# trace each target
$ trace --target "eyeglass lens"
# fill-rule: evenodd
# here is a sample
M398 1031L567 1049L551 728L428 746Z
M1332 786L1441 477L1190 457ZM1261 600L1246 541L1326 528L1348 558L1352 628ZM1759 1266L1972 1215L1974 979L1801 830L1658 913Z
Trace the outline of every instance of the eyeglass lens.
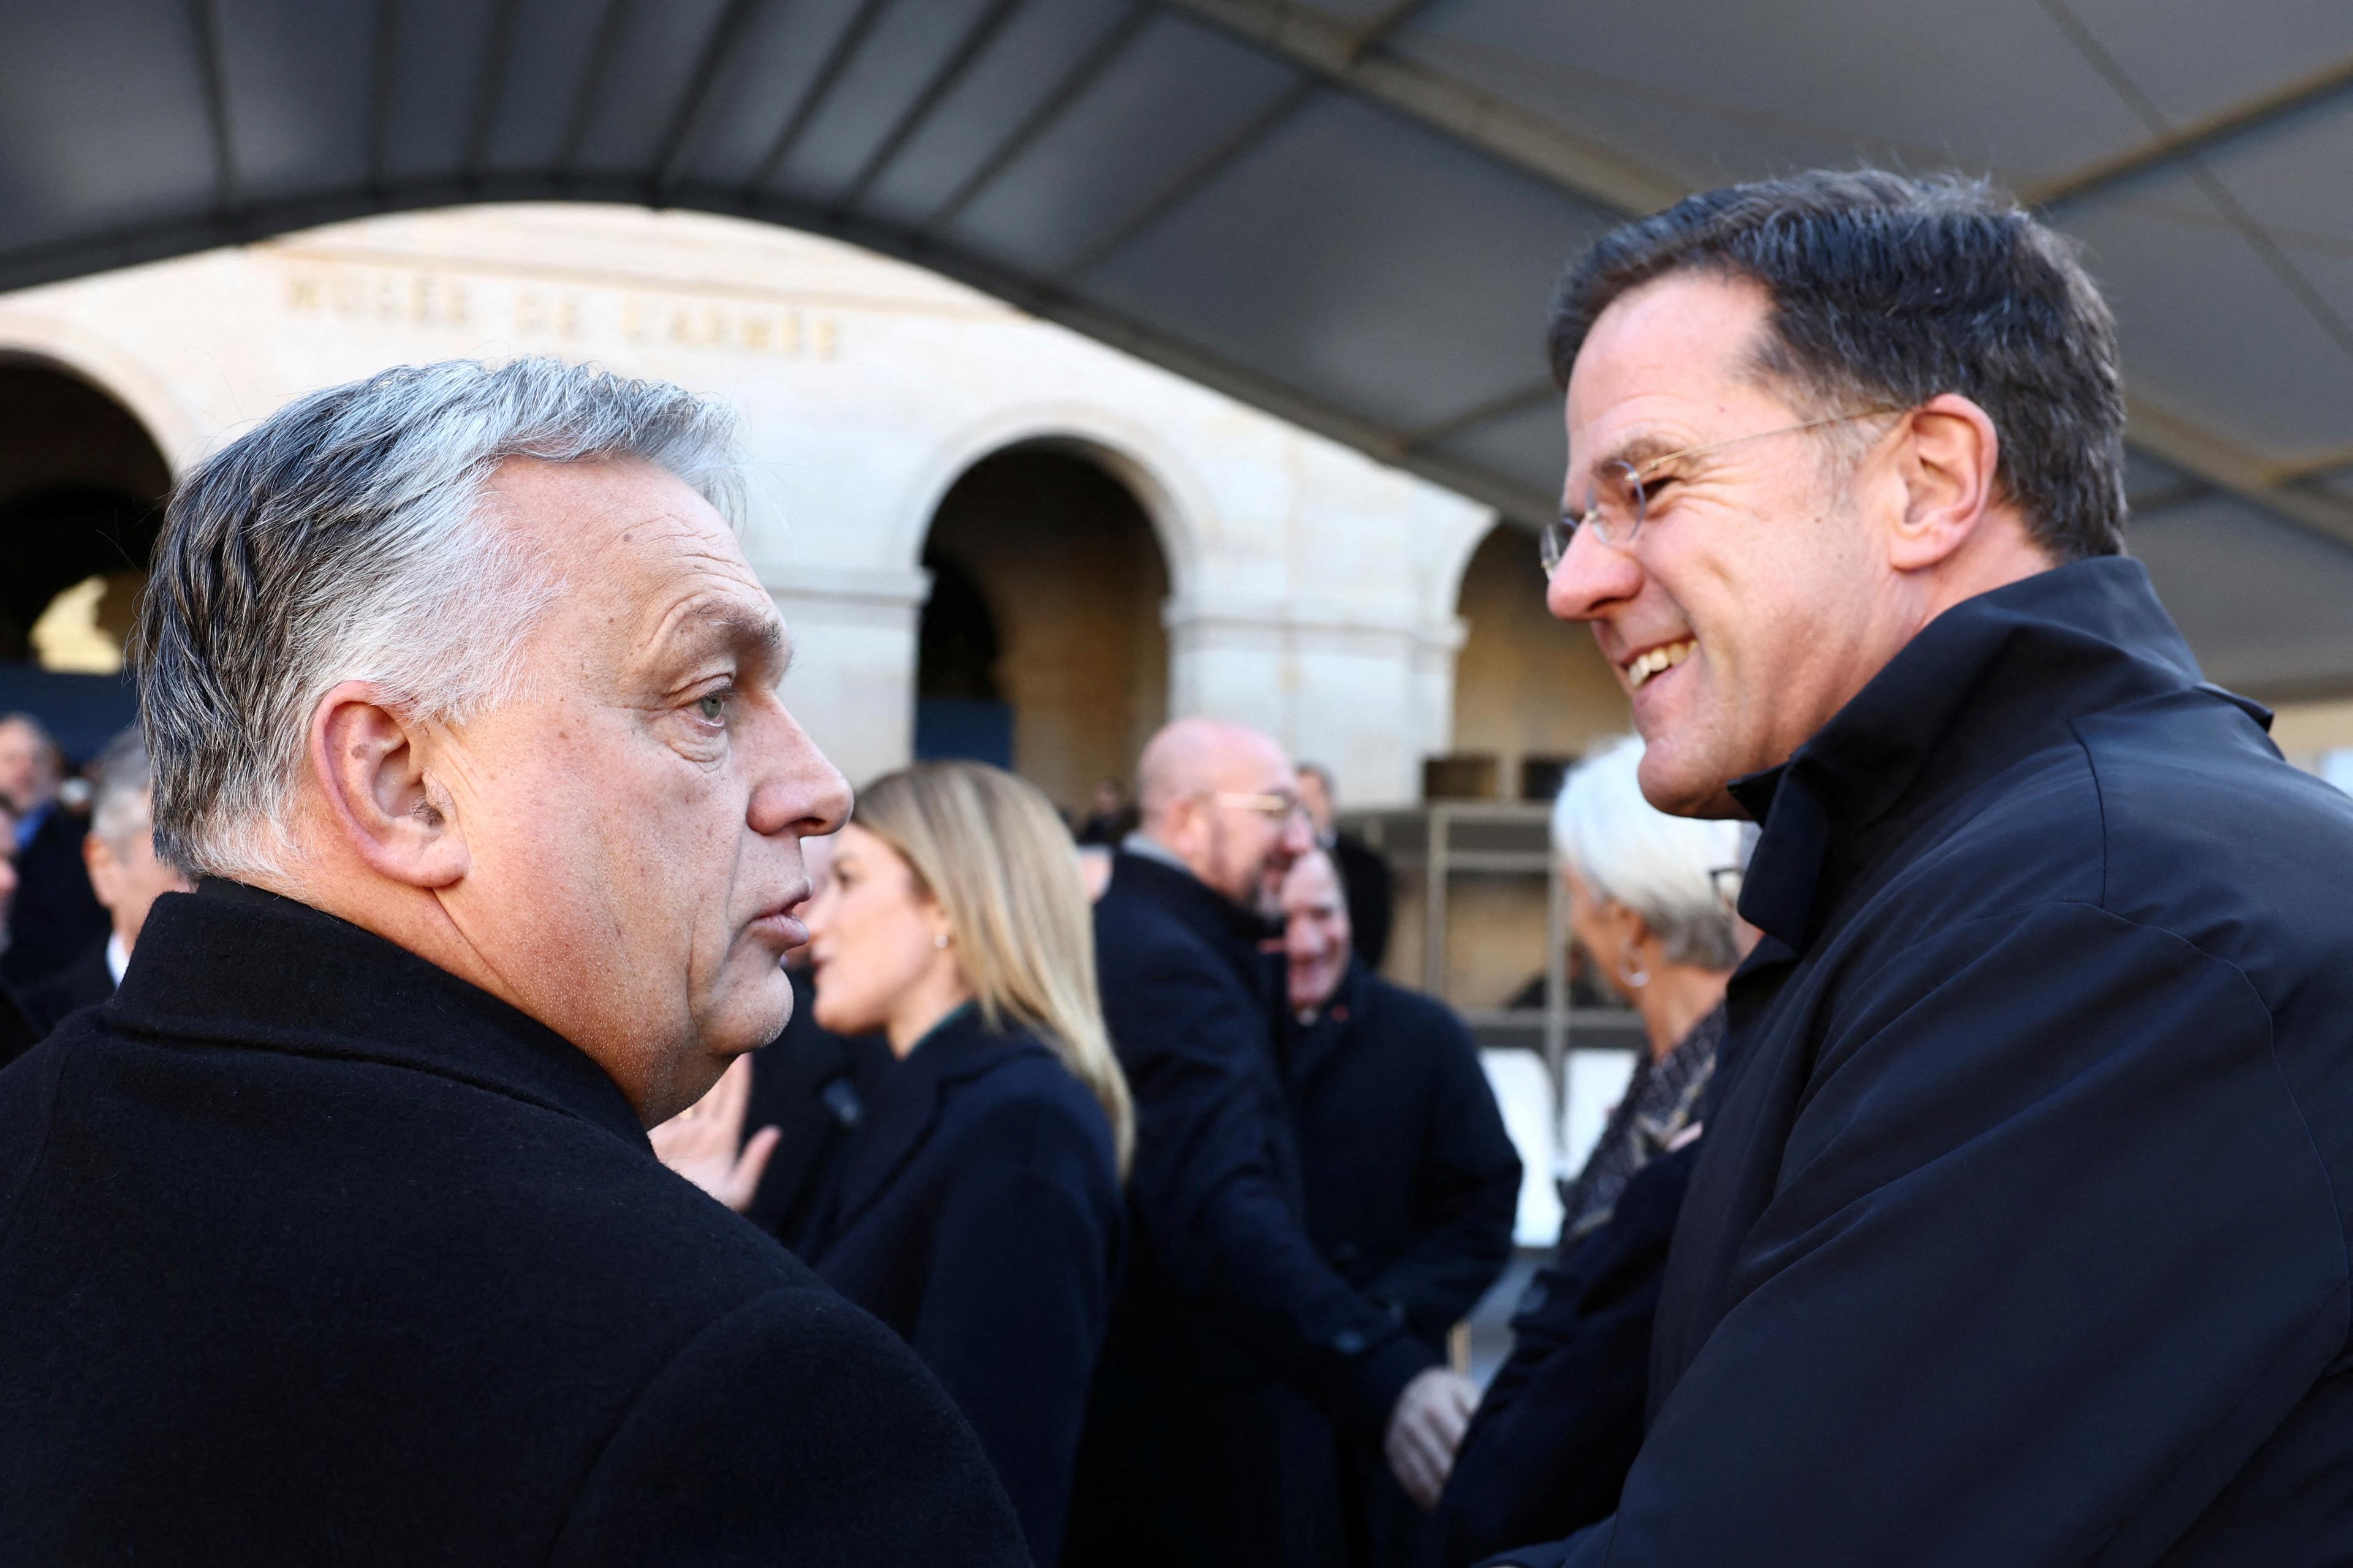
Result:
M1546 576L1556 571L1579 527L1590 527L1603 544L1630 549L1645 519L1646 499L1641 478L1632 464L1614 461L1598 468L1588 487L1586 507L1580 515L1566 515L1545 527L1540 541L1540 556Z

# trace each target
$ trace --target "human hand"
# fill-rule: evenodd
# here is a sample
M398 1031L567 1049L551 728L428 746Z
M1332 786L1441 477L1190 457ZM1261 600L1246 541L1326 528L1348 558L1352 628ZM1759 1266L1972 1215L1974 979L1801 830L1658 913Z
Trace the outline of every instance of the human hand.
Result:
M1420 1508L1434 1510L1451 1471L1454 1458L1480 1397L1478 1386L1446 1367L1432 1367L1417 1375L1401 1392L1390 1417L1384 1447L1385 1456L1400 1486Z
M651 1129L649 1135L659 1161L740 1214L746 1211L782 1132L776 1127L763 1128L745 1142L740 1139L749 1100L752 1064L749 1053L737 1058L703 1098L675 1117Z

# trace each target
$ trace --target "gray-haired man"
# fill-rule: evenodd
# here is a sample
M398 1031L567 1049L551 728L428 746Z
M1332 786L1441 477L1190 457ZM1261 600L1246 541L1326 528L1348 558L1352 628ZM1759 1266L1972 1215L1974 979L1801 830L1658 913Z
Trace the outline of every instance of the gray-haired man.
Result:
M528 360L396 371L297 402L192 473L172 502L136 639L161 852L201 879L196 894L160 899L113 1003L72 1019L0 1081L0 1317L21 1352L0 1360L0 1559L554 1563L1024 1561L1018 1529L968 1431L908 1351L756 1232L656 1163L641 1130L694 1101L733 1058L775 1036L791 1008L780 957L802 938L800 837L838 826L848 790L779 701L784 629L718 510L731 478L726 416L675 388Z

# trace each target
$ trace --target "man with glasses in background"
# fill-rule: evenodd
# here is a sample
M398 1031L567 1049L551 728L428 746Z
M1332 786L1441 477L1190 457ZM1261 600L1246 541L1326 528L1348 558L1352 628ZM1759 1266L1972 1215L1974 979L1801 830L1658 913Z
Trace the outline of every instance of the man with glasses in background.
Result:
M1733 1026L1657 1312L1646 1438L1612 1519L1568 1542L1498 1558L1512 1563L2299 1565L2353 1561L2353 1297L2344 1194L2353 1191L2353 801L2287 766L2266 738L2267 712L2210 685L2123 543L2122 400L2111 315L2063 239L1979 183L1825 173L1704 194L1607 236L1567 277L1550 337L1567 402L1569 511L1545 541L1553 613L1589 624L1648 741L1641 787L1663 810L1759 822L1739 911L1766 934L1727 995Z
M1318 1253L1305 1227L1300 1160L1274 1041L1284 992L1269 896L1313 841L1292 763L1271 737L1240 725L1188 718L1166 726L1147 745L1138 764L1143 825L1122 844L1096 912L1097 958L1104 1015L1136 1102L1137 1141L1129 1189L1134 1239L1095 1380L1064 1562L1128 1567L1326 1561L1340 1543L1332 1442L1301 1441L1323 1421L1427 1461L1439 1484L1469 1415L1454 1382L1398 1314L1356 1290Z

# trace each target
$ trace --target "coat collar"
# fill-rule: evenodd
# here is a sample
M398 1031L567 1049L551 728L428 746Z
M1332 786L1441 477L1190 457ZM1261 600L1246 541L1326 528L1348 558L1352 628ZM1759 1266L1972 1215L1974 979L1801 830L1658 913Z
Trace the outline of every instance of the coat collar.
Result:
M968 1004L945 1017L918 1042L907 1058L888 1067L870 1098L859 1137L846 1149L839 1187L818 1250L847 1231L856 1219L877 1201L929 1136L949 1095L960 1085L997 1070L1029 1054L1055 1059L1035 1035L1018 1027L1002 1032L989 1030L977 1006Z
M1793 951L1803 951L1860 872L1935 813L2038 749L2065 741L2076 719L2140 699L2196 689L2242 707L2268 727L2268 710L2205 683L2193 656L2158 599L2139 562L2105 556L2061 566L1963 602L1936 618L1785 763L1733 782L1732 795L1762 827L1739 900L1742 916Z
M506 1003L370 931L291 900L236 882L208 879L195 895L167 894L156 900L107 1016L111 1024L129 1032L318 1057L396 1065L501 1092L594 1122L641 1148L649 1143L633 1109L598 1064L568 1041Z
M1134 894L1165 911L1229 959L1255 995L1271 1002L1267 990L1270 970L1261 960L1261 944L1281 931L1252 911L1223 895L1182 867L1122 850L1114 854L1111 888L1114 892Z

